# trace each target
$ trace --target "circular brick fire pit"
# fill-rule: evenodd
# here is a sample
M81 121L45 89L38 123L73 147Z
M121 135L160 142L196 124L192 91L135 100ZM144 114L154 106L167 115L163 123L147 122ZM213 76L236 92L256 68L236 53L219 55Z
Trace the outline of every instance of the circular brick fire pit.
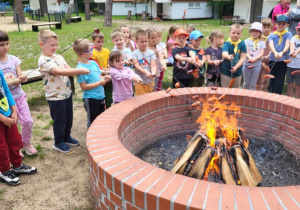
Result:
M158 209L162 210L173 209L251 209L300 209L300 186L274 187L248 187L224 185L203 181L169 172L149 164L136 157L135 154L164 137L197 130L198 126L195 122L201 112L192 107L190 102L182 97L173 98L167 93L161 91L133 98L111 107L98 117L87 132L87 143L90 172L90 180L92 184L92 192L98 209L146 209L151 210ZM285 96L250 90L221 88L214 92L209 88L188 88L184 89L173 90L172 92L190 99L192 95L199 94L202 98L214 93L227 95L226 99L229 103L234 102L241 107L242 115L238 123L243 127L248 138L260 139L264 138L274 140L279 142L296 157L300 159L300 100Z

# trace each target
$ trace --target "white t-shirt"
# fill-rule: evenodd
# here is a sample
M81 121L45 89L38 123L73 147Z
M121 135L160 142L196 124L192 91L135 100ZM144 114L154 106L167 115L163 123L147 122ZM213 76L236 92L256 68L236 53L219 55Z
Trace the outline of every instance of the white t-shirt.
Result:
M287 67L292 68L300 68L300 53L298 53L296 57L297 58L291 58L291 62L287 64ZM300 40L294 37L292 37L291 41L292 42L290 43L295 45L295 51L297 51L300 47Z
M265 42L263 41L259 41L258 43L259 49L255 46L254 45L254 41L250 40L251 39L247 39L246 38L245 43L247 47L247 53L253 58L259 55L261 51L261 50L266 48ZM262 59L257 60L255 63L247 63L248 59L246 59L244 63L244 65L249 66L254 66L261 65Z

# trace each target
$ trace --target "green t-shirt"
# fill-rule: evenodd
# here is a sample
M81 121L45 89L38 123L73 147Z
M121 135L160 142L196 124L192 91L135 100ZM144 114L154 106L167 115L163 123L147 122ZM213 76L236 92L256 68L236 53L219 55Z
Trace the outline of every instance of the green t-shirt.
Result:
M221 69L221 73L224 75L231 77L231 71L230 73L231 68L237 64L240 59L241 52L242 53L247 53L247 48L243 40L238 45L237 52L238 53L234 54L234 47L230 42L226 41L224 44L222 51L223 52L228 52L229 55L234 55L234 59L232 61L226 60L224 59L222 63ZM238 77L242 75L242 65L233 75L233 77Z

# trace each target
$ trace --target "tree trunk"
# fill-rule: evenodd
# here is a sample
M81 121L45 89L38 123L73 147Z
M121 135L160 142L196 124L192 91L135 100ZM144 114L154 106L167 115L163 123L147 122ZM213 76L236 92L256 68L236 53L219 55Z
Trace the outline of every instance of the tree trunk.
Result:
M68 9L67 13L66 24L70 24L71 22L71 18L72 10L74 2L74 0L70 0L69 2Z
M105 9L105 15L104 26L107 27L111 27L112 25L112 12L113 0L106 0Z
M26 23L24 13L22 4L22 0L15 0L14 3L14 15L13 22L16 23L17 23L17 16L18 14L18 19L20 24L24 24Z
M90 0L85 0L85 20L91 20L90 15Z

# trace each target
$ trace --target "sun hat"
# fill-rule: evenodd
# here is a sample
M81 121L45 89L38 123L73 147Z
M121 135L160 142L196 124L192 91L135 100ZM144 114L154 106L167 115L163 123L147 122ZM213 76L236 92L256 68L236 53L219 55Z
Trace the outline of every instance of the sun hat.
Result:
M188 36L187 32L183 29L177 29L174 34L175 37L179 35L185 35L187 38Z
M193 38L195 40L199 38L199 37L204 38L204 37L201 32L202 31L196 30L195 30L191 32L189 37L191 41Z
M296 27L296 29L300 28L300 21Z
M277 17L276 22L276 23L281 22L289 23L289 17L285 15L281 15Z
M260 31L262 34L262 29L263 25L262 24L258 22L256 22L252 23L252 24L249 31L249 33L252 29Z

